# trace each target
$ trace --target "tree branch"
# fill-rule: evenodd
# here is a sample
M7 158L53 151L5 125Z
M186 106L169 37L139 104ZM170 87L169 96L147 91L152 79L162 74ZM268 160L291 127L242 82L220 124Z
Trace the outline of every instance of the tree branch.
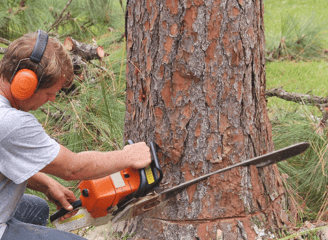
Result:
M266 91L266 97L278 97L285 100L307 105L316 105L316 106L324 104L325 106L328 102L328 98L320 97L312 95L297 93L292 93L286 92L283 88L279 87L277 88L270 89Z
M63 17L64 12L66 11L68 7L71 3L74 0L69 0L64 8L61 13L56 20L50 27L47 32L51 31L53 28L57 28L58 25L64 20L65 20L65 17ZM66 16L66 18L71 14L67 13Z
M0 37L0 43L2 43L8 46L9 45L11 44L11 41L8 40Z
M284 100L293 102L298 103L302 105L316 106L321 112L323 117L321 121L320 125L325 125L328 119L328 98L315 96L315 95L304 94L298 93L290 93L286 91L281 87L277 87L279 88L275 88L267 90L265 95L267 98L270 97L277 97Z

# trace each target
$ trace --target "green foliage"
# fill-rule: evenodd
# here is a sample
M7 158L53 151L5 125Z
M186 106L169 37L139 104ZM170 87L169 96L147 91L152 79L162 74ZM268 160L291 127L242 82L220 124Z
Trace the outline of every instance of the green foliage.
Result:
M267 58L274 62L266 62L267 89L278 87L283 87L286 91L294 93L311 94L325 98L328 94L326 85L327 73L327 59L325 50L328 46L327 37L327 26L328 18L326 12L328 1L324 0L264 0L265 10L265 30ZM325 127L318 128L322 114L316 107L302 106L298 103L290 102L274 97L268 99L268 111L272 125L274 145L276 149L298 142L307 141L311 143L311 147L303 154L278 164L279 170L284 176L284 185L290 201L297 209L298 218L296 223L301 225L304 220L324 219L328 204L328 199L326 189L327 180L326 159L327 131ZM294 234L286 232L283 236L290 235L282 239L294 239L298 237L305 239L319 239L316 234L317 229L313 229ZM285 61L287 60L298 60L296 61Z
M317 232L326 227L319 227L314 229L301 231L297 233L292 234L286 237L280 238L277 240L292 240L296 239L311 240L318 240L322 239L317 235Z
M83 39L101 35L107 33L109 28L119 29L122 33L124 29L124 15L121 7L117 1L113 0L73 0L65 12L63 11L67 5L68 1L64 0L42 0L38 1L28 0L24 1L18 0L4 0L0 2L0 36L12 40L28 32L32 32L38 29L42 29L60 36L70 36L79 39Z
M328 90L326 81L328 77L328 63L323 60L318 61L297 61L299 62L292 61L288 62L286 61L282 63L278 61L276 62L267 62L266 67L267 89L278 87L283 87L286 91L291 92L306 93L310 93L314 95L323 97L328 96Z
M328 17L326 13L328 6L328 1L324 0L264 0L264 8L265 10L264 14L265 26L265 34L275 35L280 36L281 28L281 22L284 17L288 16L292 16L298 19L303 16L309 16L314 13L318 16L322 17L324 21L328 21Z
M266 28L265 32L266 38L266 49L269 60L278 59L289 59L306 60L326 58L324 51L328 46L327 35L328 31L328 19L325 10L328 6L328 2L323 0L316 0L315 2L306 0L295 1L293 0L265 0L265 24Z
M326 22L319 18L314 14L314 13L310 16L302 16L298 18L294 16L289 15L282 18L281 25L281 30L280 35L276 35L270 36L268 33L266 36L267 42L266 46L270 56L275 59L286 59L307 60L314 59L325 58L324 50L326 45L327 34L328 26Z
M315 219L320 217L327 207L327 195L326 191L327 173L324 167L326 154L325 148L326 142L326 129L321 129L318 134L318 129L319 121L322 116L316 107L303 107L299 103L289 102L276 98L268 98L268 110L273 128L274 141L276 149L292 144L296 142L307 141L311 142L311 148L306 153L278 165L281 172L289 175L286 188L298 202L299 206L305 206L305 212L300 208L299 214L301 218ZM322 48L326 47L323 37L327 31L313 13L304 18L306 14L305 8L315 10L313 5L319 5L304 1L297 2L302 5L303 10L300 10L298 4L291 5L292 1L285 1L280 4L282 5L290 3L290 8L281 8L283 12L275 20L280 19L280 22L266 32L267 43L275 43L272 40L276 39L275 44L266 46L270 51L286 49L286 52L279 57L290 58L292 56L299 60L303 58L307 61L300 61L267 62L266 66L267 88L282 87L289 92L312 94L317 96L326 97L328 94L326 85L327 73L328 75L326 57L322 55ZM305 39L297 46L297 40L302 38L302 32L308 32L307 36L314 41L318 36L318 41L321 45L313 45L309 47L308 52L309 56L299 54L306 44L310 45L311 41L305 43ZM322 60L316 61L308 61L314 58L322 58ZM302 45L299 49L298 54L296 47ZM284 38L282 43L282 36L289 36ZM276 36L269 35L274 32ZM270 8L268 12L273 13ZM310 18L314 19L312 24ZM267 20L265 22L269 22L273 19ZM325 18L322 23L327 22ZM286 15L282 14L286 10ZM310 48L314 46L318 48ZM320 11L317 7L316 10Z
M287 111L283 108L277 108L271 119L274 143L277 149L299 142L310 141L311 147L306 152L293 158L278 164L280 171L288 175L287 181L289 185L300 197L298 200L300 205L306 205L305 217L313 219L322 210L321 208L326 200L326 188L328 181L328 168L326 168L328 159L327 144L327 128L319 128L319 119L316 118L308 107L304 106L298 106L292 111Z

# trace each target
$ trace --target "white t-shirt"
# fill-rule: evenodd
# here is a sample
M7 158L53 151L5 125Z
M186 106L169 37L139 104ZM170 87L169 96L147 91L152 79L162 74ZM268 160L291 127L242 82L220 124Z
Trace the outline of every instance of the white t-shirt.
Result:
M58 143L47 135L42 126L32 114L12 108L9 101L4 97L0 95L0 240L6 228L6 223L13 215L24 193L28 179L38 172L53 160L55 159L59 152L60 148Z

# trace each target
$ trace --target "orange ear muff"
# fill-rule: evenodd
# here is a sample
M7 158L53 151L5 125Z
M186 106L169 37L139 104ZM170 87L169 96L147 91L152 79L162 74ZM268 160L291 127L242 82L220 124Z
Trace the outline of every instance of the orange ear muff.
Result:
M36 74L32 70L26 69L20 69L15 75L12 81L11 86L11 91L14 97L19 100L25 100L32 96L34 94L38 84L38 79Z

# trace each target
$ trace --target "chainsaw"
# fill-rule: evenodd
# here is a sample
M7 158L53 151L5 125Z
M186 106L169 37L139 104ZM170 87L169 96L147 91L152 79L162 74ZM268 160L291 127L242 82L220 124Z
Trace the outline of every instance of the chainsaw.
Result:
M75 215L63 221L59 221L59 218L70 212L63 208L51 215L50 220L55 227L61 230L69 231L89 226L97 226L106 224L110 221L114 223L135 217L163 205L169 200L187 188L204 180L215 174L221 173L232 169L238 167L254 165L259 168L270 165L297 155L303 152L309 147L309 143L305 142L299 143L235 164L222 169L217 170L194 179L168 189L160 191L159 185L163 177L163 173L159 164L154 144L151 141L150 145L152 161L149 167L139 170L128 168L103 178L95 180L87 180L83 181L78 185L81 193L80 199L72 203L73 210L79 209ZM134 144L130 139L127 143Z

